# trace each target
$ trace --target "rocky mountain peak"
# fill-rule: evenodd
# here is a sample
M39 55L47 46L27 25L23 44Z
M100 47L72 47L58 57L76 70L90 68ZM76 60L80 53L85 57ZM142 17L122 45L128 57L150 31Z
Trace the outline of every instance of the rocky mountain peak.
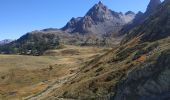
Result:
M104 21L107 17L111 15L111 12L100 0L99 3L94 5L87 13L85 16L89 16L95 21Z
M103 5L102 1L99 1L98 3L99 5Z
M106 6L101 2L103 1L99 1L96 5L95 3L95 6L100 6L98 7Z
M113 33L117 34L118 32L123 26L124 25L133 20L133 19L135 15L132 11L127 12L127 15L120 12L121 13L117 12L111 10L100 1L94 5L85 15L85 16L77 18L73 18L68 22L66 26L61 29L70 33L79 33L84 34L89 33L93 33L101 35L107 33Z

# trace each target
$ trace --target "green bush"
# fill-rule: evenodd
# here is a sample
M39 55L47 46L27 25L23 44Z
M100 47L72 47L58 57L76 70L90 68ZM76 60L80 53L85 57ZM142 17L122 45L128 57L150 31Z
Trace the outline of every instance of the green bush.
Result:
M156 42L154 43L153 43L147 46L146 48L140 49L136 52L133 58L133 60L134 60L138 59L141 55L146 54L150 52L156 48L159 44Z
M147 46L147 44L145 43L141 44L140 44L130 48L126 48L119 52L118 53L116 56L117 57L113 60L117 61L121 61L127 58L128 56L129 58L129 54L130 55L134 52L143 48Z

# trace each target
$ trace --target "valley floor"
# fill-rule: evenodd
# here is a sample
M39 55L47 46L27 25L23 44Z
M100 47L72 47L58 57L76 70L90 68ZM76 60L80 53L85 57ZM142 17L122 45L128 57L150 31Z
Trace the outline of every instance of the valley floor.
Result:
M79 69L85 64L92 59L97 56L99 56L109 50L110 49L103 48L89 47L85 47L71 46L69 45L65 47L65 48L57 50L50 50L46 52L45 52L43 56L33 56L11 55L0 55L0 100L8 100L12 99L21 100L25 99L26 100L38 100L42 99L51 92L59 87L70 79L74 77Z

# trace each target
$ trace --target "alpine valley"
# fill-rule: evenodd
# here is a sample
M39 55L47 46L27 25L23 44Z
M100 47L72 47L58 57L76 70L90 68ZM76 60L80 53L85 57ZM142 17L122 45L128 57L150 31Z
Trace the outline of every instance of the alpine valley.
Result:
M113 11L111 10L100 1L96 4L82 17L72 18L62 29L53 28L49 28L41 30L29 32L17 39L18 40L1 42L0 49L0 100L170 100L170 0L165 0L162 2L159 0L151 0L145 12L139 12L136 14L131 11L125 13Z

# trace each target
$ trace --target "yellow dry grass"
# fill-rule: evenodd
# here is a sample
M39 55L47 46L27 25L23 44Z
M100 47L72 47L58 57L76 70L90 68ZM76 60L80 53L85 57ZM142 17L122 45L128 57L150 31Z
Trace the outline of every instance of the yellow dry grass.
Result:
M20 99L27 96L41 92L44 89L49 85L52 81L64 76L74 73L78 68L82 67L84 63L92 59L97 55L99 55L107 51L107 49L102 48L88 47L68 46L66 46L66 48L58 50L50 50L45 53L44 56L32 56L12 55L0 55L0 100Z

